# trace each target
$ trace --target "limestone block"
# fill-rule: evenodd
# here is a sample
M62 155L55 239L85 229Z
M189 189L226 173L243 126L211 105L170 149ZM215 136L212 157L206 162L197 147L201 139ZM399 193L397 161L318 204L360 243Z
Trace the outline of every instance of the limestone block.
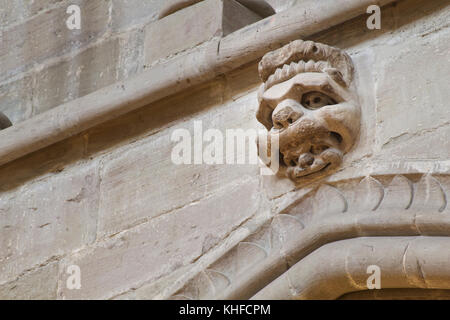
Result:
M143 54L144 50L143 46L144 42L144 32L143 27L132 31L122 33L119 37L119 47L120 51L119 60L117 63L117 80L123 80L128 78L140 72L144 71L144 67Z
M59 288L58 298L75 299L89 298L98 299L108 298L119 294L131 288L137 288L140 284L153 281L175 270L196 260L224 239L233 230L256 213L259 205L258 198L258 179L253 178L227 188L204 200L188 205L181 209L160 216L112 238L109 238L94 248L80 251L64 260L64 266L75 264L79 266L81 271L81 290L68 290L63 286ZM146 201L147 208L151 208L154 204L150 201ZM61 283L65 283L67 275L62 274Z
M48 66L44 65L38 70L25 78L9 83L0 86L0 109L11 119L13 123L17 123L64 103L88 94L111 84L118 80L126 78L138 72L142 64L142 50L138 50L143 44L142 34L139 30L129 32L99 43L70 58L58 61Z
M0 69L2 72L0 75L0 81L7 78L11 75L25 70L32 65L73 50L82 47L96 39L107 31L109 18L109 5L103 1L78 0L70 2L79 6L81 10L82 21L81 30L69 30L66 25L66 20L69 16L66 12L67 6L63 3L47 12L36 15L30 19L21 24L13 25L9 28L2 30L0 34Z
M11 24L20 22L44 10L48 9L52 6L64 0L36 0L29 2L20 1L0 0L0 21L2 21L0 28L4 28Z
M62 61L48 67L39 72L37 72L33 75L34 81L33 86L34 92L33 97L33 115L39 114L52 108L75 98L77 94L78 80L77 73L76 75L77 68L73 66L71 60L67 61Z
M221 103L224 89L223 81L212 81L203 86L196 87L179 95L174 95L152 104L148 107L145 107L95 127L88 131L89 137L87 147L87 153L90 155L112 151L117 148L126 145L135 140L139 137L143 138L153 133L174 125L181 119L185 118L188 119L195 115L203 112Z
M411 36L428 35L445 28L449 26L450 17L449 2L445 0L423 1L425 0L411 0L407 2L399 1L395 7L395 14L397 33L393 41L400 43L405 41L405 39L410 39Z
M223 36L261 19L259 16L240 4L233 0L228 1L218 0L206 0L174 13L160 20L149 25L145 31L145 62L148 66L157 60L193 47L209 40L217 36Z
M73 71L77 74L79 72L78 87L78 97L83 96L113 83L117 80L117 73L120 50L119 38L114 38L105 42L98 46L95 46L79 54L72 60L72 64L77 68Z
M398 146L415 136L419 136L425 133L434 131L441 127L449 124L450 112L448 105L450 94L448 87L448 75L450 71L449 55L450 45L450 31L447 29L440 32L391 46L380 46L376 52L377 80L376 92L377 106L377 141L382 148ZM428 149L434 146L427 142L422 155L427 158ZM435 147L441 148L440 144Z
M25 185L19 189L3 193L0 197L0 228L2 236L0 240L0 283L10 281L23 271L45 262L94 241L96 230L96 217L98 205L98 185L97 164L84 167L79 167L67 172L63 172L48 179Z
M226 111L226 106L218 112L229 121L230 127L239 126L248 121L254 121L253 116L255 104L249 97L254 96L259 79L256 64L246 68L237 70L226 75L226 79L220 78L192 88L178 95L173 95L154 103L149 106L123 116L91 129L88 133L89 137L86 151L91 155L100 152L106 152L112 148L117 148L141 137L145 137L152 133L173 125L181 119L188 119L198 114L202 114L209 109L221 104L226 100L234 100L232 108L237 108L235 112L240 112L241 118L233 122L234 115ZM126 72L124 63L120 63L123 67L121 71ZM251 129L251 124L243 126ZM219 127L226 129L220 123Z
M399 163L403 162L406 160L416 160L415 170L422 172L428 171L425 163L420 163L424 160L431 162L436 170L442 170L446 171L443 166L440 169L440 161L444 162L450 160L450 141L448 138L450 135L450 125L444 125L432 130L426 130L419 132L419 134L411 136L404 136L404 141L400 138L396 139L394 143L389 143L377 154L376 158L388 162L393 160Z
M31 116L32 112L32 85L33 81L31 76L27 76L25 77L8 83L0 84L0 111L4 113L10 120L14 124L25 120Z
M53 262L23 275L18 279L0 286L0 299L11 300L52 300L56 299L58 274L58 262Z
M118 232L125 228L172 210L186 205L216 192L228 184L245 178L259 175L259 168L257 164L193 164L193 156L190 164L175 165L171 158L172 150L177 143L170 140L175 129L188 129L194 140L194 121L203 121L203 132L210 128L219 129L226 136L226 129L239 128L246 130L256 126L254 118L255 107L254 103L255 95L251 94L236 101L208 110L202 114L190 120L164 130L143 140L136 146L125 151L120 150L115 154L110 155L110 160L106 160L102 172L101 195L99 214L99 233L100 237ZM190 102L185 101L184 109ZM255 141L247 141L247 146ZM238 120L235 114L240 114Z
M115 300L144 300L155 299L162 300L157 296L168 287L172 285L181 277L186 275L193 266L193 264L178 269L168 275L161 278L149 284L146 284L138 288L133 289L125 292L124 293L114 297Z
M0 179L2 182L0 186L0 191L5 194L10 190L16 188L33 180L46 178L56 173L63 171L71 163L78 160L84 156L85 144L85 137L79 136L59 142L41 150L30 154L17 160L0 167Z
M83 96L107 86L117 81L128 77L138 72L141 65L142 67L142 50L138 49L143 45L142 33L138 30L124 33L118 37L114 37L99 43L82 51L76 55L45 68L34 75L33 104L33 111L35 115L43 112L66 102Z
M161 8L167 0L112 0L112 18L111 16L113 30L119 30L127 28L132 26L138 23L144 22L155 21Z

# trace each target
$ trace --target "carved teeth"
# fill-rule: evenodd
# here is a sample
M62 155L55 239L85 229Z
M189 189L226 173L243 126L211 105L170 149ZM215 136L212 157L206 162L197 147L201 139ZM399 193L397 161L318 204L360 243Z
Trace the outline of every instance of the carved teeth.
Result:
M276 79L277 78L280 78L282 70L281 69L277 69L274 75Z
M294 62L292 62L289 67L289 73L291 74L295 74L298 66L298 64Z
M284 65L282 69L282 73L281 74L283 78L288 76L289 74L289 67L288 65Z
M306 64L305 66L305 70L306 72L310 72L315 70L315 62L313 60L309 60Z

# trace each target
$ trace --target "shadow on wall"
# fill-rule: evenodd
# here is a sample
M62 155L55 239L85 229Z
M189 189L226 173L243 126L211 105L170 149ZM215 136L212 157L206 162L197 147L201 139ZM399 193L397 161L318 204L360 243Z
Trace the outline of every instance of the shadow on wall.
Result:
M263 0L235 0L252 11L256 13L260 16L264 18L275 14L275 11L270 4ZM170 0L167 4L161 11L158 18L161 19L180 10L204 0Z
M1 112L0 113L0 130L2 130L11 126L12 126L12 124L8 117Z

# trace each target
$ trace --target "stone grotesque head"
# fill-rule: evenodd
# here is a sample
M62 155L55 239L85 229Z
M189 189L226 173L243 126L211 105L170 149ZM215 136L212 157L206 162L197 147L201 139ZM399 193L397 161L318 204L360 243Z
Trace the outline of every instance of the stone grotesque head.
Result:
M296 183L309 182L328 175L341 165L344 155L352 146L359 135L360 121L360 109L352 82L353 78L353 65L350 57L343 51L326 45L309 41L297 40L275 51L267 53L262 59L259 65L259 73L263 83L258 93L259 107L256 118L268 129L268 138L267 153L270 154L270 142L277 136L279 145L280 167L279 173L288 177ZM261 136L258 143L262 144Z

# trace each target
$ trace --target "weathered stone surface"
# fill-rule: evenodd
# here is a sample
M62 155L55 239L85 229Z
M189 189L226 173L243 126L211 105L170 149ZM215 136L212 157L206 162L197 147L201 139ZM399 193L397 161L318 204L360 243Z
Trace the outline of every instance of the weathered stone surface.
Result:
M172 59L173 64L157 65L148 76L116 84L112 89L65 105L71 107L38 119L52 129L42 131L38 121L2 137L20 148L31 148L20 136L25 131L38 147L0 167L0 299L54 299L59 281L59 298L102 298L125 299L175 298L248 298L298 262L306 264L294 276L304 274L298 283L287 281L285 289L291 293L313 279L318 283L333 272L316 297L332 297L352 279L362 290L368 275L364 263L382 263L382 276L389 276L388 284L449 287L447 239L450 234L449 183L450 157L448 98L448 0L401 0L382 9L382 30L367 30L365 8L352 6L370 1L348 1L337 7L328 5L335 0L269 0L278 10L301 4L296 10L290 10L221 39L220 44L217 38L187 54L188 59ZM261 177L257 166L199 164L178 166L171 162L171 133L176 129L187 129L193 134L194 121L202 120L205 129L262 128L255 120L257 98L256 59L300 35L346 50L354 60L357 91L362 112L360 137L343 160L341 169L326 180L295 190L292 181L275 176ZM65 11L58 22L52 16L70 1L36 0L28 6L0 0L0 14L15 12L0 28L8 32L15 29L24 46L37 44L36 51L23 58L13 46L4 50L14 50L0 64L24 60L24 64L0 74L9 78L0 85L0 107L17 122L38 113L144 70L143 24L155 20L154 8L166 0L99 1L108 11L106 32L75 43L51 45L49 36L30 40L34 33L61 32L55 25L65 27ZM69 264L81 265L82 291L66 289L66 269ZM43 149L45 142L56 134L80 134ZM334 247L315 265L307 260L328 246ZM101 114L105 116L103 124L77 128ZM55 24L29 24L43 15ZM106 115L101 112L118 101L123 104ZM431 239L396 242L402 236ZM369 237L353 246L346 239L362 237ZM81 112L83 104L92 106L87 117ZM47 14L35 6L51 6ZM24 35L25 26L38 28ZM211 80L199 86L198 78ZM141 101L147 102L124 114Z
M117 70L117 80L123 80L128 78L132 76L145 70L144 65L144 46L143 48L144 40L144 31L143 27L138 29L134 30L120 34L119 39L119 47L120 53L116 68Z
M34 77L33 92L33 111L34 115L38 114L71 100L78 98L112 84L117 81L128 77L138 72L142 66L142 52L141 48L143 33L139 30L122 34L121 36L106 40L84 50L74 56L57 63L35 73Z
M159 12L161 8L167 0L144 0L146 1L138 0L112 0L112 15L111 17L113 30L119 30L134 26L141 23L148 23L156 20Z
M143 106L143 102L151 103L170 94L178 93L182 90L205 81L210 80L222 73L238 68L259 58L261 54L285 41L291 40L301 34L307 36L323 30L328 26L335 25L356 16L364 7L364 2L348 3L346 7L337 7L321 1L319 6L314 2L308 2L308 6L311 10L311 16L305 16L303 12L296 10L273 16L270 20L261 21L221 39L219 48L217 39L187 54L172 60L173 64L168 63L154 66L151 71L129 80L125 83L117 85L83 100L65 104L48 115L56 118L66 117L66 121L55 130L55 123L42 121L40 117L34 117L35 121L30 120L29 126L38 127L32 136L25 130L20 130L14 137L18 143L13 144L11 137L7 135L0 143L0 163L5 163L36 150L41 146L46 146L68 137L68 134L75 134L124 112L134 110ZM82 106L83 111L75 115L68 110L74 106ZM124 90L125 85L133 86L134 90ZM389 3L393 0L383 0L380 4ZM216 62L205 64L205 60ZM121 93L121 89L129 93ZM271 32L273 28L277 32Z
M138 286L142 282L149 282L192 262L211 249L226 237L230 232L256 213L259 205L258 196L258 179L253 178L227 187L209 198L190 204L183 208L160 216L130 230L124 232L99 244L96 248L84 250L76 253L64 261L65 265L77 264L81 270L82 286L81 290L68 290L64 287L60 288L59 298L105 298L116 295L132 287ZM66 275L62 275L64 284Z
M171 157L172 149L177 143L171 141L172 132L177 129L186 129L190 131L194 140L194 121L203 121L203 132L210 128L219 129L225 137L226 129L237 128L250 128L255 125L254 114L255 110L248 108L252 97L246 97L205 113L198 117L151 136L140 142L138 146L125 151L120 152L109 161L105 161L102 173L99 231L100 236L116 233L123 229L187 204L214 193L229 183L239 180L248 176L258 176L259 168L257 164L234 165L217 164L213 165L203 164L199 165L193 164L194 159L192 154L192 164L186 165L177 165L173 163ZM241 116L237 122L234 116L234 112L240 112ZM247 141L247 146L253 141ZM148 202L152 204L149 208Z
M4 113L10 120L14 124L22 121L30 117L32 113L32 93L33 79L29 76L24 77L24 78L8 83L0 85L0 111Z
M58 275L58 262L52 262L47 265L22 275L16 280L0 285L0 299L4 300L52 300L56 299Z
M120 147L177 124L180 118L191 118L196 115L203 114L215 106L219 105L223 102L224 86L222 79L217 81L212 81L205 85L196 87L189 91L181 95L174 95L116 119L103 124L92 129L87 132L88 136L87 153L91 155L110 151L114 148Z
M176 270L168 275L161 278L156 281L146 284L138 288L134 288L117 296L113 297L114 300L141 300L158 299L157 295L164 291L168 286L172 285L182 276L189 272L190 269L192 269L192 265L186 265L188 266L181 267Z
M447 28L450 24L450 3L446 0L435 0L431 1L415 0L408 1L400 1L394 8L396 31L392 40L394 42L401 43L413 36L413 37L426 36L443 29Z
M36 115L52 108L58 105L76 98L79 76L79 72L77 75L77 70L72 63L70 59L69 61L63 61L48 67L32 76L34 77L33 87L29 90L34 92L33 97L33 115Z
M76 56L72 61L75 68L75 75L79 72L78 89L77 96L80 97L109 85L117 81L117 69L120 68L119 62L120 48L120 42L118 38L105 42L100 46L96 46L89 49Z
M439 85L440 79L447 79L450 72L449 53L450 47L450 33L448 29L435 34L419 38L415 38L394 46L384 46L376 50L377 57L376 61L377 69L377 129L378 143L383 147L394 147L415 136L423 134L449 124L450 112L447 103L450 99L450 91L444 86ZM425 158L430 144L424 150ZM424 63L428 58L431 63Z
M38 14L22 24L15 25L1 31L0 36L2 44L0 48L0 69L2 72L0 75L0 81L5 79L14 74L26 70L32 65L43 62L46 59L57 56L72 50L82 47L96 39L107 31L109 18L109 4L102 1L96 1L78 0L71 3L79 5L83 19L82 22L81 30L69 30L66 25L66 20L69 16L66 12L67 6L62 4L47 12Z
M2 26L1 24L0 29L4 28L11 24L20 22L42 11L49 9L56 4L64 0L34 0L30 2L16 1L4 0L0 0L0 21L2 21Z
M62 171L72 163L80 159L84 156L85 144L85 137L78 136L70 139L65 140L50 146L44 149L40 152L33 153L18 160L0 167L0 178L2 182L0 186L0 192L7 192L7 191L29 183L37 179L42 179Z
M0 239L0 283L4 283L13 279L24 271L55 257L65 254L95 240L98 202L98 182L97 165L92 165L61 173L50 178L27 185L15 190L1 194L0 199L0 228L2 235Z
M159 21L149 24L145 29L144 54L145 64L150 65L157 60L195 46L212 38L212 37L221 35L221 11L219 5L220 0L211 0L205 1L177 12ZM206 20L198 19L198 16L205 17Z
M233 0L228 1L218 0L206 0L174 13L160 20L149 25L145 31L145 61L146 65L150 65L157 60L193 47L209 40L217 36L222 36L230 33L244 26L257 21L260 17L243 6ZM202 20L197 18L202 16Z
M426 170L420 168L425 168L430 167L424 162L433 163L433 167L439 172L446 172L445 163L450 157L450 141L448 138L450 135L450 124L445 124L434 129L421 131L417 134L409 136L403 136L385 145L381 151L377 153L376 158L386 162L390 160L399 163L411 160L412 163L417 162L416 170ZM420 166L420 161L425 163Z

